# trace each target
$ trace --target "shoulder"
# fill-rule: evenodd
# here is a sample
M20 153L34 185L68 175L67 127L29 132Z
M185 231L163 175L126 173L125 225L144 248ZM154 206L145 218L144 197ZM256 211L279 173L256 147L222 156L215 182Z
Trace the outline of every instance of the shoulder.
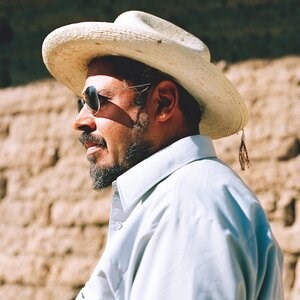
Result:
M238 201L241 205L245 204L258 203L257 199L255 195L251 190L235 172L224 163L216 159L205 159L201 160L197 160L185 165L177 170L170 176L166 180L165 184L175 191L175 195L185 198L184 195L196 196L201 203L207 201L220 203L224 200L229 200L232 202Z
M255 233L255 228L262 226L269 226L266 216L255 195L236 173L223 163L215 159L203 159L188 164L177 170L162 183L168 187L169 208L170 212L178 218L194 218L195 222L200 218L209 222L214 222L222 230L226 230L231 229L233 234L237 234L241 233L249 240Z
M212 157L211 159L206 159L196 160L192 162L187 164L175 171L172 175L175 180L182 180L187 179L188 181L192 185L201 183L201 187L206 189L217 189L225 185L232 185L241 184L245 187L245 183L241 179L231 168L221 161Z

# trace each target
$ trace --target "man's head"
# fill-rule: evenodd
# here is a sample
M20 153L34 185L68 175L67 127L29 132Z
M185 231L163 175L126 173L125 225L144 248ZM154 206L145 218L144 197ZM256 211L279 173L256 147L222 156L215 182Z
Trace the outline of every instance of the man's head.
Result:
M110 56L94 59L89 63L87 77L83 91L83 99L90 96L84 92L94 86L97 93L96 100L100 102L100 110L94 111L88 105L89 101L82 107L74 123L74 128L81 131L80 141L87 147L87 156L91 164L91 172L95 189L100 189L109 185L121 174L145 158L176 140L188 135L197 134L199 129L198 125L201 117L201 109L198 103L181 87L166 75L144 64L127 58Z
M73 126L84 133L81 139L88 149L88 156L92 163L92 173L101 170L107 175L107 182L158 150L183 136L198 133L200 124L201 133L215 139L231 135L244 128L247 121L247 109L238 92L222 73L210 61L210 54L208 48L200 39L171 23L153 15L138 11L131 11L121 14L113 23L103 22L85 22L64 26L55 30L47 36L43 44L43 59L50 73L78 95L85 95L87 102L93 109L89 109L87 105L83 106ZM105 186L107 183L100 183L98 187ZM98 111L98 104L101 100L100 107ZM127 60L121 57L132 58Z
M83 22L64 26L53 31L45 39L43 45L43 59L48 69L53 76L68 87L78 95L82 92L85 82L88 65L93 58L107 56L117 56L128 57L152 67L168 75L188 91L204 108L204 112L200 127L201 133L215 139L231 135L244 128L247 121L247 109L238 92L222 73L210 61L210 54L206 45L198 38L179 27L167 21L153 15L138 11L129 11L120 15L113 23L103 22Z

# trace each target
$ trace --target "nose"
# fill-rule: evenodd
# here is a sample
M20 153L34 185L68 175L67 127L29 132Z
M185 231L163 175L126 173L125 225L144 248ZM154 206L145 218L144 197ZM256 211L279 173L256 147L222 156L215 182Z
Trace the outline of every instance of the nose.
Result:
M78 114L73 123L73 127L75 130L82 131L86 131L91 132L96 130L96 125L95 118L84 106L83 108Z

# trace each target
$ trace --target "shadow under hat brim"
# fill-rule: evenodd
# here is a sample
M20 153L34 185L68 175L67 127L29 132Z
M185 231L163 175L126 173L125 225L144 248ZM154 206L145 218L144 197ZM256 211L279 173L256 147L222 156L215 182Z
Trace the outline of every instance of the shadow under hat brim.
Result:
M59 81L65 85L78 95L82 93L86 78L88 64L93 58L110 55L123 56L142 62L167 74L181 85L203 105L205 110L200 126L200 133L215 139L231 135L243 129L247 121L247 109L243 100L235 88L223 74L211 63L197 51L177 44L152 32L148 32L121 28L116 23L84 22L69 25L56 29L46 37L42 49L44 62L51 74Z

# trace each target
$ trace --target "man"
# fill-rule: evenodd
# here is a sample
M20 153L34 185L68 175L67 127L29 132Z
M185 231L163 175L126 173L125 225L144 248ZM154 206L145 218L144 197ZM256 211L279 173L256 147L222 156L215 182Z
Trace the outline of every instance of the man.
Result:
M125 12L112 23L93 22L73 24L57 29L46 38L43 45L44 62L53 76L79 95L79 112L73 127L81 132L80 140L87 150L87 157L91 164L91 174L95 189L101 189L112 184L114 193L112 200L107 245L104 253L89 280L76 299L129 299L133 300L204 299L282 299L281 271L282 257L265 215L255 196L234 172L217 158L211 140L233 134L243 129L247 119L247 112L241 97L232 85L210 62L209 51L202 41L173 24L152 15L141 12Z

